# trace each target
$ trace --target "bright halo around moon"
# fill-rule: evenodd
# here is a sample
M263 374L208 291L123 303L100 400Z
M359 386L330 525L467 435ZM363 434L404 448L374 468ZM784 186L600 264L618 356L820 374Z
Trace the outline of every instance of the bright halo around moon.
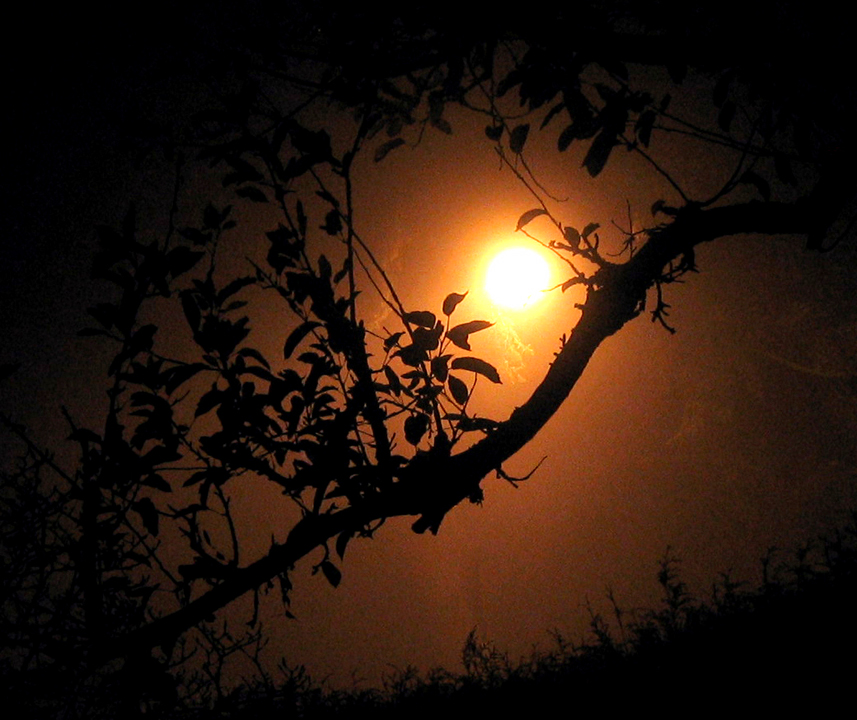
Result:
M492 301L496 304L510 309L521 310L538 301L549 284L550 270L548 263L537 251L523 247L515 247L499 252L488 265L485 289Z

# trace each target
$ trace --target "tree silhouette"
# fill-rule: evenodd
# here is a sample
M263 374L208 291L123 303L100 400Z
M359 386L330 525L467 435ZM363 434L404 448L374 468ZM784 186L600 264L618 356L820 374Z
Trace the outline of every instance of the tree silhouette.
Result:
M640 16L593 2L547 24L521 18L468 25L459 18L380 17L361 11L301 12L272 23L270 34L233 48L211 72L193 119L177 118L167 147L177 160L174 203L163 233L148 229L131 206L121 228L100 227L93 275L113 285L114 299L89 309L96 325L81 332L114 347L103 425L85 428L66 415L76 458L57 460L8 414L1 419L26 447L21 461L3 473L4 662L20 693L40 687L99 682L143 686L152 702L172 697L176 686L164 669L180 665L190 652L183 640L194 628L223 654L253 643L213 631L215 614L243 595L279 591L288 614L291 569L316 551L314 565L335 587L349 542L373 536L389 517L412 516L414 532L438 532L446 514L462 501L482 502L482 480L494 472L514 483L502 466L534 437L568 397L599 345L634 319L648 315L669 330L667 287L696 270L694 248L735 234L805 235L809 251L827 252L839 243L855 191L853 142L838 104L852 111L853 96L833 85L813 87L815 67L781 63L783 53L743 26L739 45L724 44L717 15L680 18L651 10ZM482 418L469 404L475 381L500 383L498 370L471 352L469 336L490 329L490 322L466 316L466 293L450 293L440 308L406 308L355 220L354 183L366 156L377 163L429 133L450 134L462 112L484 116L485 138L535 198L515 228L526 235L537 225L553 235L530 234L564 261L569 275L558 291L583 290L577 319L531 398L501 419ZM621 152L639 155L672 195L653 198L651 226L625 229L621 244L602 240L596 222L578 229L563 222L527 161L528 140L537 132L550 135L558 153L583 144L583 168L594 178ZM289 532L259 555L246 557L232 504L235 491L271 483L298 508ZM717 190L698 197L662 157L675 137L716 148L726 175ZM265 219L265 260L225 278L219 261L242 206L254 206ZM249 311L261 296L294 319L282 335L282 356L267 357L254 342ZM361 316L361 291L381 296L400 325L392 330L369 327ZM222 186L202 203L182 185L205 165ZM161 319L172 311L182 317L192 341L185 345L163 336ZM706 96L706 103L673 110L683 93Z

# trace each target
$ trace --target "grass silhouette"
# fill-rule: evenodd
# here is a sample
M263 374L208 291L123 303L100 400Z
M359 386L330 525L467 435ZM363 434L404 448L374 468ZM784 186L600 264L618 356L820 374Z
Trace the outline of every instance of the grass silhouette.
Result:
M391 673L380 688L347 691L326 689L313 683L303 668L281 666L282 680L276 683L267 675L222 697L212 706L177 711L176 718L340 718L370 715L374 718L436 718L446 712L491 714L509 718L523 713L632 712L649 709L674 715L740 711L831 710L849 697L855 669L854 649L857 630L857 514L853 514L848 525L783 557L772 551L762 561L762 584L751 589L724 573L713 583L709 599L693 597L680 576L680 561L668 550L662 559L656 576L663 595L657 608L632 611L622 609L612 594L608 594L614 616L609 620L590 608L589 636L577 644L554 632L554 648L514 661L472 630L462 650L463 673L437 669L423 675L411 667Z

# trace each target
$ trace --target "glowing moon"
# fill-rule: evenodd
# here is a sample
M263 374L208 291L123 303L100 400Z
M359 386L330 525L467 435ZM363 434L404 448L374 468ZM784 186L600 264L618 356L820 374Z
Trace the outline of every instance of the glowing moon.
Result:
M519 310L531 305L540 299L543 291L549 286L550 271L547 261L537 252L529 248L515 247L503 251L494 257L487 270L485 289L494 303L509 308Z

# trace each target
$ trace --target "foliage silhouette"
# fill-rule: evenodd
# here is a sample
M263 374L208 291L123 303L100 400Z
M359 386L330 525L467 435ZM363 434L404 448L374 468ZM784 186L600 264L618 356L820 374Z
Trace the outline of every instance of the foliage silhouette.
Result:
M169 704L179 691L175 673L192 653L191 635L211 653L203 672L218 686L219 668L233 652L258 658L259 629L241 638L215 622L215 614L237 599L278 589L288 615L292 567L317 550L314 568L336 587L350 541L373 536L388 517L413 516L413 531L437 533L446 514L461 501L482 502L482 480L492 472L512 482L502 465L530 441L564 402L602 342L645 313L669 330L666 288L696 270L694 248L735 234L805 235L809 250L829 251L842 239L842 218L854 196L853 139L827 110L846 96L833 91L824 105L803 102L808 69L786 87L779 65L723 52L701 25L682 30L670 21L591 4L545 27L522 19L513 30L492 22L473 28L450 18L376 17L364 11L303 12L272 20L272 35L239 47L210 69L209 88L191 122L177 117L168 149L176 159L176 193L165 233L152 233L131 206L120 228L100 227L93 275L113 285L114 299L89 309L95 324L81 333L113 344L107 407L101 427L84 427L67 414L76 460L61 463L8 414L1 419L26 448L20 463L3 472L4 664L23 690L52 685L72 715L92 713L91 702ZM486 140L534 196L537 207L523 210L516 229L528 235L535 220L552 227L554 237L540 241L566 262L569 275L560 290L583 289L580 316L530 399L502 420L480 417L469 404L475 382L500 383L498 370L470 352L469 337L491 324L465 316L466 294L450 293L439 309L407 309L355 223L354 180L364 155L380 163L429 132L450 133L460 111L484 115ZM557 152L584 143L583 168L595 178L622 152L637 153L671 189L672 198L655 198L650 228L627 228L618 249L601 238L597 222L578 229L560 221L526 162L528 141L557 127ZM287 535L258 557L245 557L231 504L236 486L271 482L300 513ZM718 191L698 198L658 158L659 144L678 134L719 148L730 171ZM266 259L237 277L223 277L218 263L241 206L253 206L271 222L265 236ZM256 291L294 317L280 357L268 357L254 344L247 304ZM183 183L203 162L218 176L223 191L197 207L195 223L184 220ZM360 273L387 304L400 326L378 335L359 316ZM690 75L710 91L709 123L686 119L671 104ZM179 309L192 339L193 351L166 342L156 319L166 303Z

